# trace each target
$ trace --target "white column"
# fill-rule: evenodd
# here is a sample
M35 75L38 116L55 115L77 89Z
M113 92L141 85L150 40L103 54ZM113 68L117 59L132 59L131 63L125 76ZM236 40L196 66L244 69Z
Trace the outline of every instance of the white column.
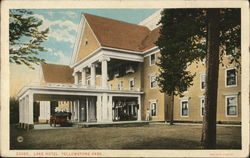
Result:
M34 124L33 119L33 94L31 91L28 96L28 107L29 111L28 118L28 124Z
M79 123L80 121L80 102L81 101L77 100L77 119Z
M74 78L74 82L75 84L79 84L78 79L78 72L76 72L73 74Z
M113 121L112 118L112 98L114 98L110 95L109 94L108 100L108 104L107 111L108 109L107 114L107 121L112 122Z
M26 123L27 125L28 121L28 116L29 112L28 105L28 95L26 95L25 98L25 102L24 115L24 123Z
M108 106L108 97L107 93L103 93L102 100L102 121L107 121L107 114L108 108L107 110Z
M82 70L82 85L85 86L86 86L86 69L84 67Z
M74 122L77 118L77 105L75 100L73 104L74 106Z
M97 96L96 107L96 114L97 122L101 122L102 120L102 109L101 100L101 96L99 95Z
M141 121L141 96L138 96L138 102L137 102L139 106L137 118L138 121Z
M107 62L111 59L107 58L103 58L102 60L101 58L102 66L102 88L106 89L107 88L108 88L107 80L108 78L108 63Z
M22 99L19 99L19 123L22 123Z
M90 69L91 67L91 74L90 83L91 87L95 87L96 79L96 71L95 64L91 64Z
M39 120L45 120L45 110L44 101L40 101L40 106L39 104L40 108Z
M46 101L45 104L46 102L45 107L45 119L48 120L50 119L50 101Z
M86 122L89 122L89 99L90 98L86 97Z

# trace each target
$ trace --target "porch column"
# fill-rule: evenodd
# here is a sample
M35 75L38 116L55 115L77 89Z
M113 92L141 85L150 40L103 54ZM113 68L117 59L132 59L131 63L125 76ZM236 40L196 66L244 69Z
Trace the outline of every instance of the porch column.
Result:
M96 107L97 111L96 109L97 122L101 122L102 120L102 106L101 101L102 103L101 98L101 96L99 95L98 94L96 103Z
M138 107L138 111L137 120L140 121L141 121L141 96L139 95L137 99L138 99L138 102L137 102L139 106Z
M85 86L86 86L86 69L84 67L82 70L82 85Z
M77 119L77 113L78 115L77 106L77 101L75 100L73 104L74 106L74 121L78 120Z
M41 120L45 120L45 108L44 104L45 106L44 101L40 101L40 106L39 104L40 108L39 121Z
M22 112L23 114L22 108L23 106L22 99L19 99L19 123L22 123L23 122L22 117Z
M102 62L102 88L106 89L107 88L108 88L107 80L108 78L108 63L106 62L110 61L110 58L103 58L100 60L98 60Z
M29 110L28 117L28 123L29 125L33 125L34 124L33 119L33 94L31 91L28 96L28 112Z
M90 98L86 97L86 122L89 122L89 99Z
M108 107L108 97L107 93L103 93L102 100L102 121L107 121L107 117Z
M29 113L28 109L29 111L28 106L28 97L26 94L25 98L25 102L24 107L25 105L24 112L24 122L27 126L28 122L28 113Z
M74 78L74 82L75 84L79 84L78 73L79 72L76 72L73 74Z
M113 99L113 96L111 95L109 95L108 100L108 106L107 119L110 123L111 122L113 121L112 117L113 119L112 114L112 110L113 112L112 108L113 104L112 105L113 100L112 102Z
M46 101L45 104L45 119L48 120L50 119L50 101Z
M78 122L80 122L80 102L81 101L77 100L77 113L78 111L77 116Z
M96 80L95 82L96 78L96 71L95 64L91 64L90 68L91 66L91 74L90 85L93 87L95 87L95 84Z

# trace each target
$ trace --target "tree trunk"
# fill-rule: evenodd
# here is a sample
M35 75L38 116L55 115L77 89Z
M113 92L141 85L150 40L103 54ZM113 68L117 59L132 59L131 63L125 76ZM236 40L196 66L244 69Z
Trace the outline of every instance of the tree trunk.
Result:
M216 147L216 125L217 103L217 95L218 83L219 61L219 9L207 9L208 25L207 50L206 81L206 86L205 107L205 112L203 121L202 138L202 147L205 149L215 149Z
M172 94L171 97L170 111L170 125L173 125L173 121L174 111L174 94Z

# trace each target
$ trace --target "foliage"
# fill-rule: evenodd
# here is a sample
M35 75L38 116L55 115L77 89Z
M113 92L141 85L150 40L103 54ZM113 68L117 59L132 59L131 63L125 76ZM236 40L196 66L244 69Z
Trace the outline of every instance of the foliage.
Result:
M160 73L158 77L158 83L161 88L161 91L166 93L170 95L182 95L186 88L192 85L193 79L196 74L192 74L188 69L189 65L194 62L198 62L206 57L207 47L206 39L207 39L207 9L166 9L161 12L162 17L159 23L161 24L160 36L156 44L159 47L161 54L158 65L160 68ZM240 9L220 9L220 41L221 49L220 56L222 61L223 54L226 52L231 55L231 63L235 63L239 68L240 64L240 51L233 51L237 48L240 49Z
M9 114L10 118L10 122L11 124L16 123L20 122L19 121L19 103L17 99L13 97L11 97L10 100L10 116Z
M24 64L30 68L34 69L32 65L35 64L39 64L40 62L44 62L44 59L41 59L36 56L41 52L46 52L45 48L40 44L46 40L47 40L49 30L48 28L44 30L39 30L39 28L42 24L42 20L39 20L33 16L32 17L33 12L22 9L17 9L15 10L10 10L9 15L9 53L10 57L9 58L10 63L20 64Z

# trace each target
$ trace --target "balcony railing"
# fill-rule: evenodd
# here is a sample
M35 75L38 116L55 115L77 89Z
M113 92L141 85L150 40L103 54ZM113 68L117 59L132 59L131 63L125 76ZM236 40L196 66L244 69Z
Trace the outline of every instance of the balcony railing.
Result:
M91 85L84 86L80 84L70 84L54 83L46 83L44 84L36 82L33 82L29 84L24 87L45 87L62 88L71 88L88 89L101 89L99 90L104 89L100 86L89 86ZM123 87L121 88L108 86L108 90L115 91L129 91L138 92L142 89L139 88L136 88L130 89L130 87Z

